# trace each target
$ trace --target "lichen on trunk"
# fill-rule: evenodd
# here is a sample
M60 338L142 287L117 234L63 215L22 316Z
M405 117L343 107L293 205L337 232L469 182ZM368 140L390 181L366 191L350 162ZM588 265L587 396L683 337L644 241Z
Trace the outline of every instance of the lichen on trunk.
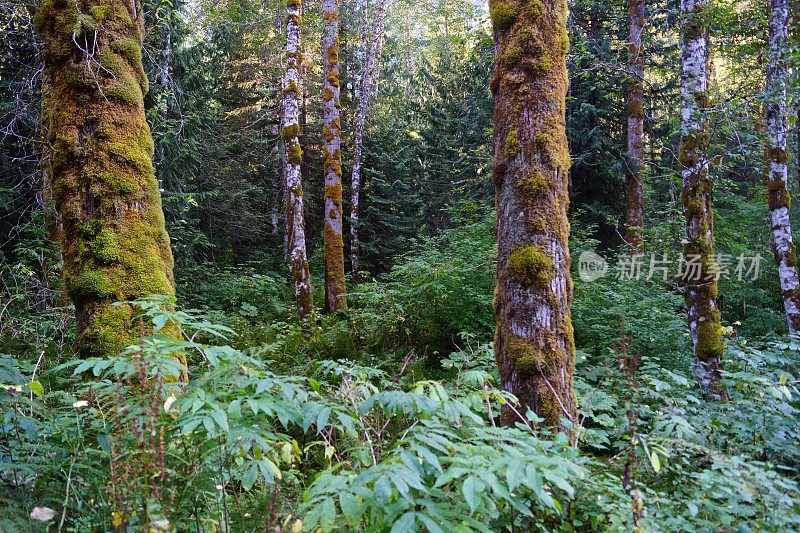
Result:
M343 234L343 212L340 99L339 32L339 21L340 17L338 0L323 0L323 12L324 26L322 43L323 47L323 112L324 116L323 137L324 171L324 251L325 273L325 312L332 312L347 309L346 297Z
M765 150L766 175L765 180L767 186L774 257L777 265L782 295L789 330L792 334L800 331L800 292L796 252L792 234L789 212L791 199L787 187L788 167L787 79L788 75L787 38L789 13L787 0L770 0L769 37L769 62L766 79L766 93L767 97L766 110L767 134Z
M576 401L572 386L575 355L570 310L572 283L570 272L568 206L568 171L570 163L565 128L565 102L567 87L566 58L568 43L566 27L567 7L564 0L490 0L490 12L496 41L499 45L491 87L494 95L494 172L497 218L498 260L495 305L496 316L495 353L503 388L519 398L523 413L532 408L550 427L560 427L562 419L575 420ZM506 406L500 414L504 424L519 422L513 410Z
M700 272L692 272L692 279L685 279L685 299L694 352L694 369L704 397L710 400L725 395L720 386L722 357L724 351L720 312L717 303L717 270L714 264L714 229L712 207L712 185L709 176L708 152L710 137L709 121L707 115L710 108L709 73L708 0L681 0L681 13L683 24L681 91L681 137L679 151L679 161L682 167L682 189L681 196L686 222L686 243L684 247L684 256L700 264Z
M283 111L281 136L285 145L284 156L284 170L287 195L286 200L289 265L294 285L299 318L305 318L313 312L312 288L308 263L305 237L301 167L303 153L299 140L300 127L299 123L300 67L302 59L300 41L302 18L302 7L301 0L287 0L286 43L286 67L283 88Z
M44 60L48 86L42 106L44 135L47 145L46 173L60 224L60 238L65 286L76 308L78 350L82 356L112 356L148 333L148 327L135 318L134 308L126 304L115 306L114 302L135 300L147 295L174 296L173 261L153 165L153 141L144 114L144 94L149 90L140 55L145 22L139 1L117 0L43 0L35 14L35 24L44 42Z

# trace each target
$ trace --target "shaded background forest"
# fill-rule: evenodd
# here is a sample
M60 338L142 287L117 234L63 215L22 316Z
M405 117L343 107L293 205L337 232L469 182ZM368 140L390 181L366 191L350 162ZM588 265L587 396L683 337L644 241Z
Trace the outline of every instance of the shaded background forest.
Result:
M444 381L455 402L483 407L460 388L464 371L490 371L495 260L491 133L492 99L488 89L495 49L484 3L431 0L391 2L380 79L367 122L361 236L369 280L350 287L350 310L342 316L317 317L309 331L298 324L285 260L280 113L284 4L279 2L148 1L144 64L152 87L145 100L155 143L155 162L175 259L179 307L199 309L208 320L186 323L212 344L211 322L231 328L233 348L288 375L316 376L319 395L345 413L342 387L390 389L428 379ZM762 275L754 281L721 280L720 303L730 345L732 402L703 409L690 385L690 345L679 286L655 281L619 281L612 274L592 284L576 280L574 311L583 457L533 441L530 456L554 456L589 473L577 496L549 477L554 496L575 506L557 507L534 490L530 499L551 510L526 521L516 514L457 500L476 487L464 477L441 498L458 507L447 520L479 510L476 520L493 528L507 527L627 530L645 519L652 530L698 530L744 523L754 530L784 531L799 527L796 363L797 343L781 337L787 331L771 249L764 175L762 113L767 24L766 2L719 0L712 24L712 150L717 253L762 255ZM29 416L40 433L9 436L15 419L8 414L0 450L23 450L45 479L27 491L2 491L2 502L24 519L33 503L61 501L68 456L63 441L82 451L86 473L94 467L96 442L77 445L66 437L72 401L85 397L76 380L58 366L72 359L73 317L61 289L59 257L39 161L40 45L23 0L0 0L0 275L0 383L22 380L44 360L44 388L57 396L42 399L41 416ZM623 250L626 128L627 5L621 1L571 0L567 130L573 163L570 173L572 254L594 249L611 261ZM326 497L340 489L330 457L362 470L363 448L325 441L322 447L277 464L295 479L272 492L268 477L249 479L250 462L218 478L214 462L206 456L196 460L210 472L204 485L197 472L180 479L200 496L172 496L175 516L199 518L198 507L209 509L208 520L248 529L297 517L301 500L317 504L317 516L306 507L306 527L345 510L328 512ZM685 232L680 202L678 5L676 1L654 0L647 8L645 251L678 253ZM307 237L318 308L322 301L321 2L304 3L304 81L300 123ZM342 109L344 177L349 176L355 96L352 83L357 24L352 2L342 2ZM119 510L119 503L107 502L92 511L72 512L66 522L77 531L87 531ZM471 441L486 444L479 457L491 464L494 433L483 427L454 445L466 455ZM211 372L197 381L220 401L234 382ZM391 454L404 432L381 434L387 459L373 467L390 469L402 462ZM388 530L404 509L384 513L379 495L371 523ZM790 190L798 191L796 124L791 122ZM624 449L637 430L646 442L633 466L625 463ZM640 480L638 501L620 489L619 478L631 468ZM218 519L217 481L231 494L230 517ZM107 479L75 488L84 505ZM33 451L43 439L53 446L60 463ZM383 470L358 482L377 493ZM624 407L637 399L641 420L630 420ZM211 421L203 445L225 433ZM170 28L169 69L164 71L165 26ZM281 435L278 444L303 442L306 437ZM386 501L405 498L397 484ZM626 358L629 347L638 359L633 367ZM6 413L20 410L4 397ZM637 504L652 510L637 517ZM789 93L796 110L795 81ZM408 418L422 415L409 406Z

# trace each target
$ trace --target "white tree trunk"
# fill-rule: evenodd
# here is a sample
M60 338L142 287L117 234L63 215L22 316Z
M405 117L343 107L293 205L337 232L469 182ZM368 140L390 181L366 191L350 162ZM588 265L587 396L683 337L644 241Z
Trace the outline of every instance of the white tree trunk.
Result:
M767 103L766 108L767 128L766 151L767 175L766 179L768 191L774 254L778 269L784 307L790 333L796 333L800 328L800 296L797 264L789 214L790 197L787 188L788 175L787 150L788 141L787 106L787 50L788 4L787 0L770 0L769 39L769 63L767 71L766 86Z
M301 58L300 48L301 44L301 0L287 0L287 18L286 69L283 87L283 102L282 137L285 145L284 166L287 195L287 213L289 264L295 288L299 317L304 318L313 311L312 290L307 257L304 226L302 181L301 174L302 151L299 141L299 97L301 86L299 73Z
M699 276L684 280L686 287L685 299L688 311L688 320L694 348L694 368L704 396L709 399L725 394L719 387L721 363L724 347L721 335L720 312L717 306L717 281L711 267L714 261L714 245L711 182L709 178L708 150L710 137L710 129L707 114L710 107L709 74L708 0L681 0L681 14L684 25L681 84L681 140L679 159L682 166L682 199L686 221L686 235L685 256L698 258L702 266Z
M351 233L351 265L354 278L357 278L361 267L361 249L358 231L360 215L360 198L361 190L363 153L362 155L363 137L370 95L374 92L378 82L377 77L382 49L385 18L388 4L388 0L379 0L372 36L372 41L363 75L360 80L358 91L358 103L355 124L354 152L351 181L351 202L350 211Z

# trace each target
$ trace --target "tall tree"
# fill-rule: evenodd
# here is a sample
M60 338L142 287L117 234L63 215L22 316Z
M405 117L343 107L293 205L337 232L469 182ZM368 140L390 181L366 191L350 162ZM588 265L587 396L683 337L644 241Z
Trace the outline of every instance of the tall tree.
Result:
M378 76L379 64L382 53L384 26L388 0L379 0L372 33L369 54L359 78L358 99L357 110L354 127L354 151L351 181L351 204L350 208L351 236L351 266L355 280L361 268L361 249L359 237L360 202L361 191L363 155L362 151L363 143L363 137L370 96L378 82ZM366 46L366 36L362 30L363 40L361 46ZM366 27L366 17L363 21Z
M61 225L60 239L66 288L76 308L78 351L85 356L113 356L139 338L144 329L130 305L113 306L115 301L128 301L152 294L174 296L173 261L153 165L153 141L145 117L144 96L149 87L142 65L141 48L145 24L140 1L133 0L42 1L34 20L43 39L47 86L42 108L42 121L48 154L46 175Z
M343 235L343 207L342 176L340 100L339 31L340 14L338 0L323 0L323 17L324 21L323 40L323 102L324 124L323 129L324 177L325 181L324 194L324 215L325 311L330 312L347 308L346 300Z
M644 222L644 213L643 209L644 191L642 170L643 166L644 142L644 54L642 34L645 22L645 0L628 0L629 31L628 54L628 123L627 139L628 143L628 154L626 168L626 241L636 250L640 249Z
M558 427L562 418L575 419L576 401L572 385L575 354L571 318L572 282L570 273L568 205L568 171L570 164L565 128L565 105L567 86L566 57L568 42L566 27L567 8L565 0L530 2L523 0L491 0L490 11L496 41L499 45L491 87L495 98L494 119L494 177L497 220L498 261L495 306L496 316L495 351L503 388L517 396L524 410L531 408L550 426ZM502 413L503 423L513 424L517 419L507 406Z
M789 213L790 198L787 186L788 174L788 160L787 139L788 135L787 112L787 46L788 0L770 0L769 39L769 62L766 79L766 89L767 101L766 107L767 129L766 147L765 151L767 170L766 180L771 218L773 250L778 269L783 301L790 332L794 333L800 330L800 294L796 253L791 228Z
M714 229L712 207L712 185L709 176L708 150L710 139L708 112L710 108L709 79L709 55L708 0L681 0L681 15L683 24L681 90L681 137L679 151L679 160L682 167L682 189L681 196L686 222L686 243L684 247L685 259L697 267L685 269L685 299L688 312L688 319L694 350L694 367L704 396L710 399L721 394L720 373L724 345L721 335L720 311L717 305L717 280L714 256Z
M299 141L300 128L299 121L299 99L301 87L299 72L302 59L301 48L302 0L287 0L286 43L286 68L283 87L283 111L281 135L285 145L284 156L284 171L287 197L286 202L289 264L294 284L299 317L304 318L313 312L312 288L306 250L301 169L303 153Z

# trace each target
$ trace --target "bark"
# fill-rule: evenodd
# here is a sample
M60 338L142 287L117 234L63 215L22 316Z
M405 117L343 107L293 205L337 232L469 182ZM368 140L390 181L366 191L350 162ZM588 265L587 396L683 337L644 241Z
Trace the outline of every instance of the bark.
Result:
M770 0L769 39L769 61L766 80L767 103L766 108L767 132L765 155L767 170L766 181L768 192L773 243L773 250L778 269L784 307L790 333L796 333L800 328L800 294L796 253L792 235L789 213L790 197L787 186L788 176L788 152L787 89L788 67L786 54L787 50L788 0Z
M283 114L281 135L285 145L284 166L286 189L286 200L289 265L295 288L298 313L301 319L306 317L313 312L312 289L308 264L305 238L301 168L303 153L300 144L299 105L301 87L299 74L301 63L300 41L301 37L301 0L287 0L287 19L286 68L283 89Z
M572 282L570 272L568 206L568 172L570 164L565 127L565 102L567 90L566 54L568 46L566 26L567 7L564 0L546 0L529 4L522 0L491 0L490 10L496 41L499 45L491 87L494 95L494 178L496 196L498 259L495 310L496 314L495 353L503 388L519 398L522 414L532 408L548 426L559 427L561 418L576 420L576 400L572 385L575 353L571 320ZM502 423L510 425L520 421L510 407L504 406L501 415Z
M324 177L325 181L324 194L325 223L324 234L325 287L325 312L333 312L346 309L345 269L344 264L342 189L340 97L339 36L339 21L340 17L338 0L323 0L323 17L324 21L323 40L323 104L324 124L323 129Z
M636 251L641 250L644 222L644 188L642 176L644 148L644 93L643 89L644 71L644 54L642 36L645 20L645 0L628 0L629 22L630 31L628 64L629 68L628 97L628 154L626 172L626 242Z
M159 101L159 113L162 123L166 124L168 118L169 106L172 95L172 33L169 21L162 24L163 38L160 62L159 68L160 72L158 81L160 90ZM165 176L164 166L165 156L165 140L161 138L155 159L157 170L157 177L161 188L164 188Z
M681 196L686 222L686 242L684 252L685 258L697 260L701 266L699 273L685 279L685 298L694 352L694 368L704 396L708 399L721 396L720 373L724 344L721 337L720 312L717 305L717 283L714 271L714 232L712 208L712 186L709 177L708 151L710 135L707 113L710 107L709 84L709 41L707 16L708 0L681 0L681 13L683 24L681 91L681 135L679 158L682 168L682 189Z
M361 248L358 234L360 215L360 209L363 155L362 151L364 130L370 96L374 91L373 87L377 85L377 77L382 49L385 17L389 0L379 0L372 36L372 41L360 81L358 92L358 102L354 128L354 151L351 181L350 229L351 233L351 266L354 279L358 279L358 274L362 267L361 260Z
M75 305L77 324L77 347L81 356L114 356L148 332L148 326L135 317L135 310L128 304L113 306L114 302L130 301L154 294L174 296L173 261L153 165L153 140L145 118L144 99L148 86L141 59L144 20L140 3L127 0L42 1L34 20L44 43L45 78L48 82L42 106L42 123L48 148L45 173L60 223L59 236L66 290Z

